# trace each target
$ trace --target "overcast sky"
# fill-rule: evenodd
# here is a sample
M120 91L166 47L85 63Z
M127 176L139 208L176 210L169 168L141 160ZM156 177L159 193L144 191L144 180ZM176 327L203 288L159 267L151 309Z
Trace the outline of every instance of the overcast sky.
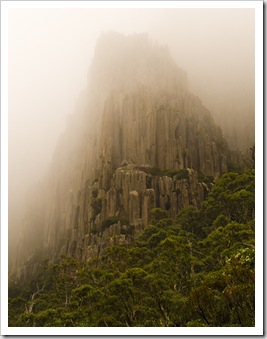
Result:
M9 78L8 92L9 96L8 106L9 156L9 193L18 200L22 200L27 187L42 177L48 170L57 141L65 126L66 115L75 113L75 103L81 91L86 87L88 71L94 52L95 43L101 32L113 30L127 34L138 32L147 32L152 40L169 47L174 59L188 74L189 85L193 92L200 96L209 108L216 110L216 103L233 101L248 98L253 91L254 67L254 9L11 9L8 16Z

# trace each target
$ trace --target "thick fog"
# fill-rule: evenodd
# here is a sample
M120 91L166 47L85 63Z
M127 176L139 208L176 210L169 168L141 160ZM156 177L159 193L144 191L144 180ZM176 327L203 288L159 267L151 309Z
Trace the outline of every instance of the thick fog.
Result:
M199 96L218 122L222 123L232 131L238 128L240 120L248 121L253 130L254 98L254 9L13 9L9 12L8 23L8 82L9 182L9 222L10 230L17 229L23 214L22 209L29 187L43 178L49 167L57 141L64 129L67 115L75 113L75 105L80 93L87 85L88 72L94 52L95 43L101 32L112 30L127 34L142 32L147 32L152 41L168 46L176 63L187 72L190 90ZM234 140L232 133L232 147L242 147L242 140Z

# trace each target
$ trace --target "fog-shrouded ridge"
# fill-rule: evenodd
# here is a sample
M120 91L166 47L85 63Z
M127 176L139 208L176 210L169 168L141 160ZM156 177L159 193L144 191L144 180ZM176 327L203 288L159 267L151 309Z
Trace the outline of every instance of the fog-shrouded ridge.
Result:
M84 111L83 102L87 102L89 94L100 98L105 95L104 84L109 90L110 86L101 76L105 76L106 72L96 67L89 67L97 50L96 41L103 32L114 31L119 32L117 44L114 48L119 49L121 32L124 36L135 33L145 33L152 44L162 46L163 53L169 53L176 64L184 86L188 86L191 92L200 97L202 102L212 114L215 122L219 123L231 149L240 149L245 152L254 144L254 10L250 9L130 9L114 9L58 10L46 9L14 10L9 13L9 185L9 226L10 244L17 244L21 236L21 225L25 224L25 205L31 205L31 191L37 191L44 177L53 168L53 157L64 157L64 154L53 154L57 144L67 125L72 126L73 135L70 131L68 149L75 148L75 135L86 126L79 119L79 112ZM141 53L146 54L145 46L140 45L137 50L125 50L132 58L132 63L136 62L135 54ZM104 55L108 69L113 68L112 55ZM129 67L126 74L131 82L134 76L135 67ZM100 60L94 59L92 66L96 63L106 64ZM122 54L121 59L121 69L125 70ZM94 124L94 118L90 117L87 123ZM114 81L122 78L114 73ZM93 104L102 104L100 99ZM35 219L32 223L44 222ZM160 83L162 79L151 79ZM94 69L98 70L96 74L92 73ZM41 204L35 208L44 208ZM98 107L93 112L103 109ZM119 69L116 64L115 73ZM101 86L97 87L98 80Z

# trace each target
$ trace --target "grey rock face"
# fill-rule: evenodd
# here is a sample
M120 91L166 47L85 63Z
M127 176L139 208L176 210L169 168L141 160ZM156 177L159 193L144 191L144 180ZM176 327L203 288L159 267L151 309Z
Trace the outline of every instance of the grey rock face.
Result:
M39 216L43 225L39 240L43 256L49 256L52 260L62 255L72 255L84 261L102 253L106 246L115 245L131 241L149 224L151 208L159 207L168 211L168 215L173 218L185 207L189 205L199 206L207 194L207 186L197 180L197 172L217 178L227 171L226 161L229 151L220 130L214 123L209 113L200 100L188 91L185 73L174 64L168 49L154 46L145 35L135 35L128 37L111 33L99 40L89 76L88 88L81 98L81 103L60 141L49 172L40 191L44 202ZM31 253L32 247L25 248L22 241L21 249L17 254L22 258L16 268L23 266L23 260ZM180 178L176 175L167 175L162 171L187 170L186 178ZM28 225L27 230L31 229L35 225ZM159 169L159 174L152 173Z
M192 169L188 169L188 179L179 179L166 176L155 176L127 165L125 168L118 168L114 173L111 180L111 186L108 191L101 190L101 210L99 214L95 215L90 212L91 217L87 234L74 228L69 235L69 246L65 254L81 258L85 260L102 253L105 247L131 241L149 224L150 218L150 213L153 208L158 207L168 211L168 216L174 218L185 206L192 205L199 207L207 192L207 186L203 183L199 183L197 179L197 173Z

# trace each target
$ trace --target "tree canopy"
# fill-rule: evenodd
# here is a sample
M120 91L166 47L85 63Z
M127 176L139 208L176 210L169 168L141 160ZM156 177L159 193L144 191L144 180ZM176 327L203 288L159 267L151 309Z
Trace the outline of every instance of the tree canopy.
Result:
M205 326L209 327L242 326L255 326L254 299L255 295L254 280L255 235L254 222L254 170L248 170L243 173L227 173L214 184L207 198L199 209L190 206L179 213L175 219L167 218L165 211L158 209L152 211L151 223L132 244L108 247L104 255L84 263L78 261L71 257L63 257L54 265L43 265L43 270L29 282L22 285L10 284L9 291L9 326L73 326L77 327L90 326L155 326L190 327Z

